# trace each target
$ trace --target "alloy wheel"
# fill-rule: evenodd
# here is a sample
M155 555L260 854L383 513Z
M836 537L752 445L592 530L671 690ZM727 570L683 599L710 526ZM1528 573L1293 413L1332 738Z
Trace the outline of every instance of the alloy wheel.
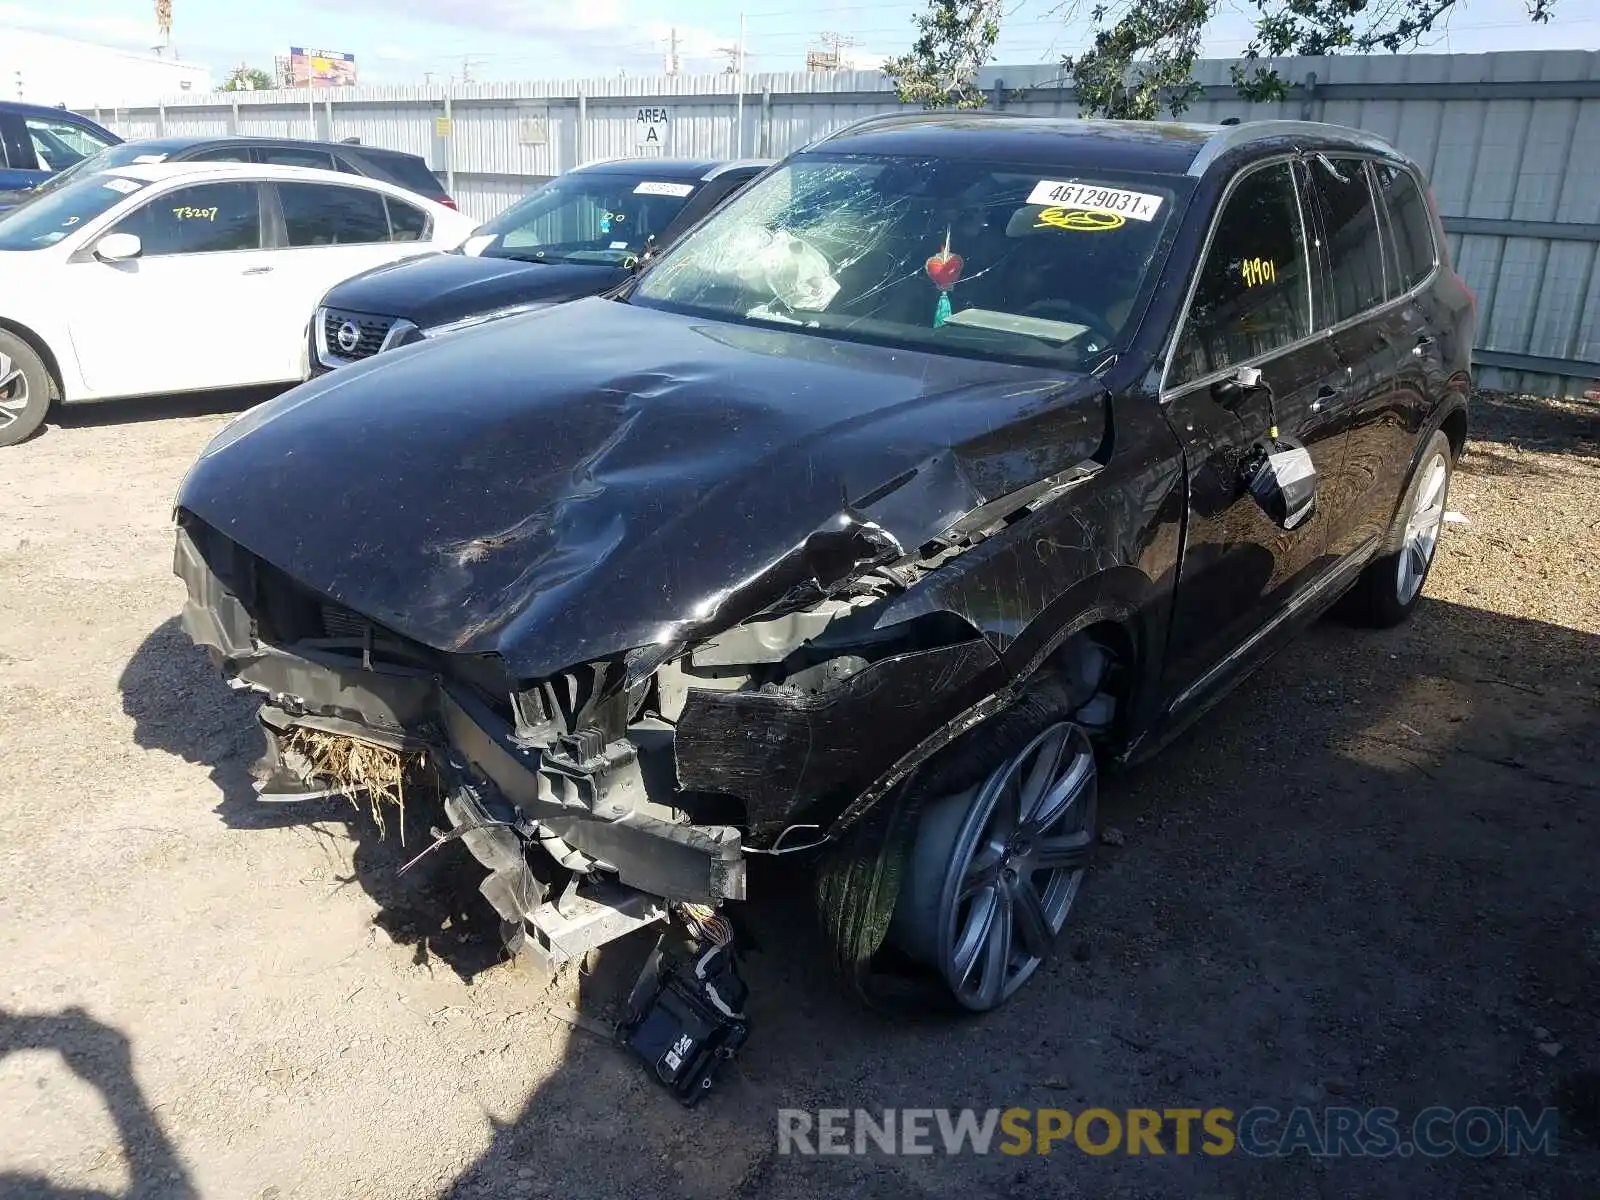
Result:
M4 429L19 420L28 406L30 399L29 383L21 367L9 356L0 351L0 429Z
M958 1004L975 1012L993 1009L1014 994L1041 964L1065 922L1088 866L1095 830L1097 772L1090 742L1080 727L1063 721L1046 728L976 788L935 802L923 816L902 898L908 903L895 914L896 939L911 954L939 972Z
M1443 454L1435 454L1422 468L1419 476L1420 482L1403 533L1397 567L1397 593L1401 604L1409 604L1421 589L1436 548L1444 517L1449 471L1448 462Z

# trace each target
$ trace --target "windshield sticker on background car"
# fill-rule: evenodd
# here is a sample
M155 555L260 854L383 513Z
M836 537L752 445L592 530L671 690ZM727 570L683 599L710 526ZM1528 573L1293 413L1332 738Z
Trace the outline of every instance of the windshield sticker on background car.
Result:
M134 193L142 186L139 182L121 177L112 177L104 182L102 186L108 189L125 195Z
M689 196L694 190L694 184L662 182L647 182L640 182L634 189L634 194L671 196L680 198Z
M614 241L609 244L609 249L614 250L624 250L628 249L629 243L625 241Z
M144 154L136 156L132 161L135 164L157 164L165 161L167 155L158 153L156 154Z
M215 221L218 211L218 207L198 208L183 206L172 208L173 215L179 220L202 219L209 221Z
M1098 231L1116 229L1124 226L1127 220L1119 213L1093 209L1068 209L1053 207L1040 211L1034 229L1049 228L1074 231Z
M1043 180L1038 183L1028 197L1027 204L1069 209L1092 210L1116 213L1124 217L1144 221L1153 220L1160 210L1164 199L1157 195L1108 187L1070 182Z

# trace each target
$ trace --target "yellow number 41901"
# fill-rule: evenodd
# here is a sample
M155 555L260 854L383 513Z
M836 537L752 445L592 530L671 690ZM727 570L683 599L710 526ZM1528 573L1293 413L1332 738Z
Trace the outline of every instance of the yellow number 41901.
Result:
M1275 263L1271 260L1260 258L1253 258L1244 261L1241 269L1244 282L1247 287L1253 287L1277 281Z

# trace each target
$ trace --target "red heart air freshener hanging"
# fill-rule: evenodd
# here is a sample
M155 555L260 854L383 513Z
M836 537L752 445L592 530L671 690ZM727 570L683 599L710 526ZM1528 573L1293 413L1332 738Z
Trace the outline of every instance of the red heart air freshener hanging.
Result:
M925 265L926 273L940 290L949 290L958 282L964 265L963 257L950 251L947 237L944 247L936 254L927 259Z

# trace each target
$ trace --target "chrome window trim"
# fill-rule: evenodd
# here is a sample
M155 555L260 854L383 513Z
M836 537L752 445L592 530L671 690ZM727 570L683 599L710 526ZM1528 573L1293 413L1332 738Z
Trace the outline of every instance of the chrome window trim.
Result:
M1272 137L1302 136L1319 143L1327 143L1331 129L1354 143L1364 152L1395 160L1399 152L1387 141L1357 129L1323 123L1288 120L1268 120L1223 127L1205 141L1187 170L1188 175L1195 178L1202 177L1219 157L1230 150Z
M1436 236L1433 268L1421 281L1403 293L1347 319L1313 331L1308 335L1264 353L1178 385L1168 384L1173 361L1188 319L1193 297L1198 285L1199 271L1209 253L1220 217L1237 183L1254 170L1283 161L1293 162L1303 157L1302 153L1294 152L1269 157L1250 163L1229 182L1211 222L1187 290L1180 316L1163 354L1161 380L1158 392L1158 404L1166 405L1178 394L1225 379L1243 367L1257 366L1283 354L1306 347L1411 301L1434 284L1443 265ZM1387 161L1411 175L1420 189L1423 185L1420 175L1405 161L1383 156ZM1347 150L1340 153L1344 156L1371 158L1366 154ZM1302 231L1308 233L1302 212ZM1315 320L1315 305L1311 312Z

